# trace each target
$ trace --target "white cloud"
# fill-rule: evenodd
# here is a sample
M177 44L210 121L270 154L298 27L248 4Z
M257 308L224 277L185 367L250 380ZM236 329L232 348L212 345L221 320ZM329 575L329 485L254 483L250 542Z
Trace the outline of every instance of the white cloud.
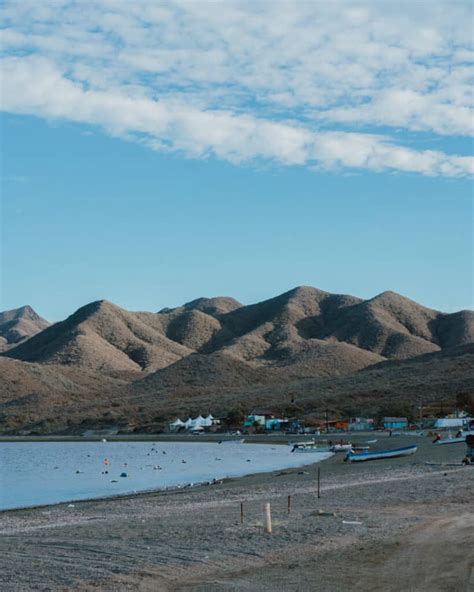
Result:
M195 158L213 155L236 163L264 157L282 164L329 168L342 167L413 172L429 175L463 176L473 171L471 158L443 153L443 136L469 136L473 133L470 3L455 2L404 3L393 9L389 3L359 2L304 3L224 2L85 0L80 3L63 0L25 0L21 3L6 0L4 11L3 110L98 125L110 133L143 142L155 150L177 150ZM434 134L440 149L428 151L415 148L417 132ZM409 148L400 144L400 130L411 131ZM397 142L387 136L389 127L398 129ZM384 134L373 133L379 125Z

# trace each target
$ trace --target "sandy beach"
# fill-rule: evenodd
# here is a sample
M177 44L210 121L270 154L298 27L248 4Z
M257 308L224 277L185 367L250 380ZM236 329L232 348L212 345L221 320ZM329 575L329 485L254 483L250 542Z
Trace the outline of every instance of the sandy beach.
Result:
M54 591L227 591L267 590L335 592L340 590L389 591L461 591L473 589L474 581L472 492L474 488L474 468L460 465L465 445L433 446L429 438L379 437L377 447L396 447L415 441L421 446L414 457L350 465L339 454L319 465L241 478L215 485L174 492L143 494L118 499L91 501L0 513L0 590L7 592ZM265 502L272 503L273 534L264 534L262 527L262 510ZM317 497L317 469L321 468L321 498ZM240 503L244 509L243 525L240 521ZM288 496L291 496L291 510L288 514Z

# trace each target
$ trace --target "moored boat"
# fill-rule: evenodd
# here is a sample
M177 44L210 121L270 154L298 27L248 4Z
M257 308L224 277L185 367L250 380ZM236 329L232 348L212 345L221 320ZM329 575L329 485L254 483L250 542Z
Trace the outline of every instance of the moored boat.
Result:
M437 437L433 443L437 445L442 445L451 444L462 443L466 442L466 436L474 435L474 431L470 431L462 432L462 430L460 434L459 432L455 437L450 434L445 438Z
M379 460L413 455L417 451L418 445L412 445L404 447L389 450L375 451L354 452L352 450L348 452L344 460L350 462L360 462L374 460Z
M353 447L351 443L348 443L344 444L336 444L330 447L330 451L335 452L345 452L350 451L354 448Z
M321 453L334 452L327 446L322 446L317 444L313 442L307 443L309 442L303 442L301 443L293 443L293 447L291 452L306 453Z

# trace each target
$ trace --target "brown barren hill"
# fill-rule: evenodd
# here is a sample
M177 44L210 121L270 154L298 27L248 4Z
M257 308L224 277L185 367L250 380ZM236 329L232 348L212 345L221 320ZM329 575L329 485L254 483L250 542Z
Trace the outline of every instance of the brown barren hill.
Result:
M8 422L14 412L26 422L29 415L51 414L57 408L70 409L77 421L82 417L101 418L110 412L110 406L120 405L122 424L145 425L151 413L156 417L198 411L201 404L224 413L230 406L287 404L293 395L302 401L304 413L310 413L323 402L341 409L366 409L380 400L410 400L421 395L432 400L472 391L473 365L474 315L470 310L447 314L425 307L394 292L385 292L369 300L330 293L310 287L300 287L257 304L243 305L228 297L198 299L179 307L158 312L129 312L107 301L97 301L81 308L64 321L48 327L3 353L0 380L0 392L3 396L3 419ZM32 406L9 405L8 400L16 401L40 393L50 407L33 413ZM81 372L87 377L88 389L80 379Z
M386 361L357 372L327 377L295 378L287 377L277 383L236 386L222 389L203 384L199 387L181 389L177 397L177 388L162 384L150 390L143 388L143 381L134 383L129 396L129 401L139 402L151 414L158 409L172 417L199 413L203 410L211 410L215 414L225 415L230 408L248 409L255 406L268 407L285 415L297 415L301 417L324 417L326 408L334 415L368 416L372 417L385 408L410 409L416 415L421 400L425 406L455 400L458 393L470 393L474 382L474 343L447 350L430 353L408 360Z
M157 392L166 389L184 389L197 387L201 389L220 389L224 388L281 382L282 377L270 370L260 368L232 357L223 353L218 352L210 355L193 354L167 367L149 375L142 379L134 382L133 387L134 392Z
M150 371L172 363L191 352L188 348L167 338L158 315L151 313L134 313L126 311L107 301L97 301L80 309L67 319L48 328L32 338L8 352L8 356L25 361L52 364L62 364L87 368L92 370L133 372Z
M442 315L437 311L424 307L398 294L388 291L368 300L359 303L347 308L340 314L330 319L317 336L324 339L332 338L349 343L391 359L405 359L441 349L437 334L437 324Z
M0 312L0 351L8 349L22 342L43 330L49 326L49 322L41 317L28 305L16 309Z

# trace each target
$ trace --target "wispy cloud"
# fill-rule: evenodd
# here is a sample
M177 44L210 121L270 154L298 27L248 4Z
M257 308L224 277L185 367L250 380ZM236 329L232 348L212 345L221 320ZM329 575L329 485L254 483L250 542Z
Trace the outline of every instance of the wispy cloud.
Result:
M110 0L74 2L55 0L4 2L3 110L98 125L111 134L141 142L156 150L180 151L187 156L202 158L211 155L236 163L266 158L283 165L401 171L430 175L463 176L473 172L473 159L443 152L443 137L473 134L470 3L455 2L407 3L392 9L390 3L320 2L167 2ZM415 144L403 145L403 133L393 138L389 128L432 134L438 141L439 150L418 150Z

